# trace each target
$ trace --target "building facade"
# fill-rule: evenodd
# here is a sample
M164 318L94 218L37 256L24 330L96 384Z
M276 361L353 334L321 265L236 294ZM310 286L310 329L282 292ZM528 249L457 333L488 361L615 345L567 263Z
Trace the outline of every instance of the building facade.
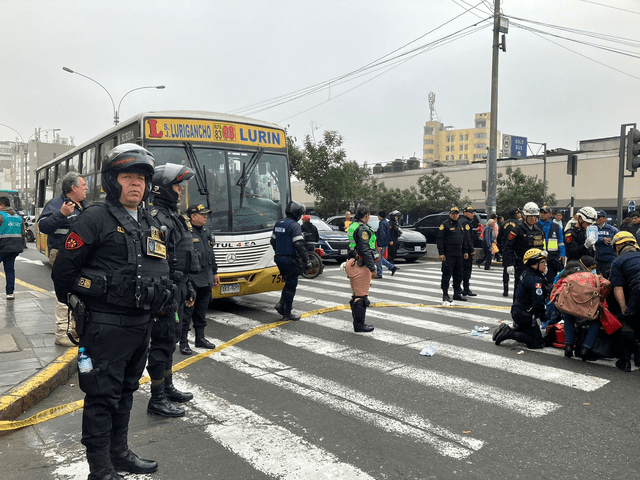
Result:
M468 164L486 161L489 144L490 113L479 113L475 115L474 128L456 129L451 126L447 126L436 120L426 122L423 134L423 168L464 164ZM501 132L497 132L498 140Z

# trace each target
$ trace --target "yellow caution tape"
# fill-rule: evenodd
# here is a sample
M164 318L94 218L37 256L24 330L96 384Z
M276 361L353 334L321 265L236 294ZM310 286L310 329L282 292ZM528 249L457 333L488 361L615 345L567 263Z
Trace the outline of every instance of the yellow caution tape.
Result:
M15 397L21 397L66 366L66 364L77 356L77 348L69 348L66 353L61 356L24 385L12 390L0 399L0 410L15 401ZM26 419L17 421L0 421L0 431L8 431L35 425L72 412L82 408L85 400L79 400L42 411ZM287 320L263 325L250 330L212 349L190 357L174 365L171 371L176 372L203 359L263 332L291 322ZM373 307L410 307L443 308L488 309L507 309L511 307L459 306L427 305L420 303L416 304L402 303L389 303L379 302L369 305ZM350 309L350 305L346 304L309 311L301 314L301 318L306 318L331 312ZM139 382L141 385L149 382L151 378L147 375L141 378Z

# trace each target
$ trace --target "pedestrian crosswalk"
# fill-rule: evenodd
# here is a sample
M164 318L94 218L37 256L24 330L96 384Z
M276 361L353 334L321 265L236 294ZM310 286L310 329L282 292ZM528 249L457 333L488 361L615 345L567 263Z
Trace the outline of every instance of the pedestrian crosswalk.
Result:
M371 334L354 334L349 310L330 309L347 303L351 296L348 279L339 268L328 268L315 280L300 279L293 309L313 314L238 343L203 359L196 370L184 369L174 375L177 387L194 393L194 400L185 404L188 414L181 420L205 433L209 439L239 457L264 478L309 479L325 478L346 479L389 478L379 473L381 466L359 461L329 426L341 422L376 434L373 438L407 442L418 449L451 461L470 460L495 440L471 429L462 431L458 418L472 421L469 410L531 424L562 411L567 393L586 395L607 387L608 362L598 363L597 374L584 363L562 359L560 349L530 351L510 340L497 347L491 342L491 334L471 336L474 326L481 325L493 328L509 319L510 298L502 297L502 271L474 271L470 287L479 295L452 307L441 306L440 272L436 265L427 263L403 268L395 276L373 281L369 296L372 306L367 311L367 321L376 327ZM280 319L273 309L280 292L271 292L232 300L239 308L211 309L208 315L208 339L219 346L233 337ZM312 411L323 409L326 421L308 421L302 416L286 419L289 405ZM419 356L418 352L428 344L436 349L433 357ZM237 395L228 385L252 386L245 395ZM400 392L412 392L418 398L430 399L425 404ZM202 382L203 370L213 377L211 383ZM216 388L215 378L224 379L226 387ZM288 398L274 403L274 395ZM84 462L78 456L68 462ZM326 436L331 442L318 441Z

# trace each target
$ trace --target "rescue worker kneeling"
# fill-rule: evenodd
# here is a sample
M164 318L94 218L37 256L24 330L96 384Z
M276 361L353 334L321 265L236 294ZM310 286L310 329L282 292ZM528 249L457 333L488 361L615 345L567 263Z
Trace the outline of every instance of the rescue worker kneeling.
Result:
M374 327L365 323L366 309L370 304L368 295L372 277L377 275L375 262L380 258L376 246L376 237L367 223L370 217L369 209L359 208L356 213L354 221L348 230L350 242L349 247L350 258L346 262L345 270L349 278L353 294L350 302L355 332L373 332Z
M506 323L502 323L494 333L492 338L497 346L506 339L512 339L525 344L531 349L544 347L544 339L536 319L544 319L546 314L545 303L550 291L545 275L547 262L547 252L533 247L527 251L523 258L525 269L521 275L514 298L514 302L511 308L511 315L514 322L514 328L509 327Z

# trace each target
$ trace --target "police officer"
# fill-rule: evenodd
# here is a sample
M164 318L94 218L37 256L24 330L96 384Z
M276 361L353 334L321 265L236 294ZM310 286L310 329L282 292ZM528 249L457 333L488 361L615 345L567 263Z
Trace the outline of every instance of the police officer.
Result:
M285 208L286 217L276 222L270 241L275 253L274 260L285 282L281 295L280 301L274 307L279 314L283 316L283 320L298 321L300 316L292 313L292 305L298 282L298 276L302 274L305 268L313 268L309 259L303 234L298 222L306 210L305 206L295 201L290 201Z
M59 251L63 246L71 225L89 204L86 200L87 188L86 181L76 172L68 172L61 180L61 195L49 201L45 206L38 220L38 230L47 235L47 244L49 256L49 263L53 265ZM68 306L64 303L58 302L55 311L57 330L55 336L55 344L72 348L74 344L68 335L70 335L77 341L74 316L68 314Z
M135 391L146 363L151 327L151 313L172 307L172 287L166 253L159 226L141 205L150 190L154 167L154 159L150 152L134 144L122 144L109 151L102 161L102 186L106 193L106 202L88 207L74 222L53 266L52 276L58 301L74 306L81 346L92 360L93 370L79 374L79 386L85 394L82 422L82 442L85 446L90 470L89 480L122 480L115 470L133 473L147 473L155 471L159 465L154 461L141 459L129 450L127 443L128 424Z
M622 351L621 358L616 362L616 366L626 372L631 371L630 360L631 352L635 355L634 361L637 367L640 362L638 356L639 350L636 342L640 334L640 249L634 235L627 231L620 231L613 237L611 244L618 256L611 264L610 280L613 288L614 296L620 307L622 314L620 319L624 326L621 333L621 341Z
M605 211L600 210L596 213L598 217L596 223L598 227L598 237L595 245L596 253L596 259L599 271L604 277L608 279L610 274L611 264L615 260L616 255L611 244L612 238L620 231L615 227L607 222L607 215Z
M547 260L547 279L551 285L559 271L563 270L566 257L565 249L563 241L563 228L551 220L552 210L549 206L545 205L540 210L540 214L539 223L544 233L544 242L543 249L547 251L548 255Z
M503 322L493 334L493 339L496 345L507 339L512 339L525 344L531 349L544 348L544 339L536 319L545 319L546 311L545 302L550 292L549 284L546 279L547 252L537 248L533 248L526 251L523 258L524 270L514 296L514 301L511 308L511 314L514 324L513 329Z
M500 225L497 240L498 247L503 259L503 296L507 298L509 289L509 280L508 267L504 258L505 254L504 250L509 233L515 228L517 224L521 222L522 217L520 209L518 207L514 207L509 212L509 219Z
M533 202L529 202L523 208L524 220L518 224L510 232L506 239L505 250L505 260L507 267L507 274L515 276L514 287L514 295L520 281L520 277L525 270L525 266L523 260L524 255L529 249L534 248L542 249L544 245L544 233L538 221L540 211L538 205Z
M463 266L463 290L462 295L467 296L478 296L470 290L470 279L473 268L473 257L475 254L474 242L475 234L475 229L473 225L474 214L474 210L471 206L467 206L463 212L463 216L460 220L465 235L467 235L467 249L462 251L468 255L464 256L462 264Z
M217 287L220 283L220 279L217 273L217 267L214 250L214 235L205 226L207 215L212 212L202 204L191 206L187 209L187 215L193 228L192 233L194 249L198 256L200 270L189 275L190 280L196 293L194 304L190 307L185 308L182 320L182 329L180 343L180 352L184 355L189 355L193 353L189 346L187 338L190 324L192 319L195 332L195 346L201 348L212 349L216 346L205 338L206 314L212 295L212 286Z
M390 212L389 216L390 240L388 252L388 259L390 263L395 263L395 258L397 253L399 242L399 238L402 234L400 226L401 211L395 210Z
M193 398L192 393L179 391L174 385L172 379L172 363L175 345L181 338L181 320L184 314L184 307L192 307L196 293L189 279L189 274L200 269L194 246L190 223L183 217L178 214L177 207L184 188L182 184L193 177L193 173L187 166L171 163L156 167L152 180L153 188L150 197L150 213L161 224L166 237L167 259L176 291L176 310L156 316L153 324L147 370L151 379L151 396L147 409L149 414L171 417L183 416L186 411L170 402L186 402Z
M594 208L586 206L579 209L575 216L576 220L575 224L565 231L564 240L567 257L567 260L579 260L584 255L595 257L595 252L594 245L598 239L586 238L586 228L590 225L596 224L597 218L597 214Z
M465 234L459 219L460 212L458 207L451 207L449 214L449 218L440 225L437 238L437 246L440 260L442 263L441 272L442 270L441 286L443 293L443 302L450 303L454 300L464 301L468 300L462 294L461 284L463 275L463 258L469 259L468 235ZM453 284L454 296L452 301L448 294L449 283L453 275Z
M357 209L354 221L348 230L350 242L349 251L349 258L346 263L345 270L349 278L352 291L352 297L350 301L354 331L366 333L373 331L374 327L365 323L366 310L370 303L368 296L371 279L377 275L376 262L380 257L376 243L376 236L367 223L370 218L369 210L361 207Z

